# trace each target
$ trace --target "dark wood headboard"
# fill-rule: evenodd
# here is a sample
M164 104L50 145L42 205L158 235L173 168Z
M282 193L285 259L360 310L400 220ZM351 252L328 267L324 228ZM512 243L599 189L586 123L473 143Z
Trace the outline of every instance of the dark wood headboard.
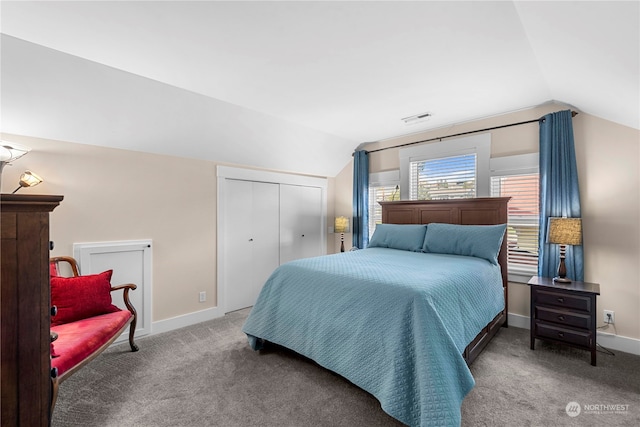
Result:
M494 197L489 198L476 198L466 199L381 202L382 210L382 222L394 224L428 224L433 222L468 225L494 225L507 223L507 204L510 197ZM505 314L507 310L507 238L505 234L498 258L501 270L505 295Z

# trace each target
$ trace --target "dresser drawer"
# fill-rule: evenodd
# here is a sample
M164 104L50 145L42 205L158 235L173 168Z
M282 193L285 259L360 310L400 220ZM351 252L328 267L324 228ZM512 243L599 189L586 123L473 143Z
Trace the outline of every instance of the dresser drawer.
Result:
M556 323L561 325L565 325L588 330L590 329L591 316L588 314L572 313L547 307L535 306L535 318L543 321Z
M535 334L542 338L548 338L588 348L591 346L591 333L588 331L582 332L556 326L549 324L540 322L536 322L535 327Z
M535 289L533 293L534 300L536 305L549 305L569 309L578 310L590 313L592 310L591 298L588 296L574 295L570 295L566 293L537 289Z

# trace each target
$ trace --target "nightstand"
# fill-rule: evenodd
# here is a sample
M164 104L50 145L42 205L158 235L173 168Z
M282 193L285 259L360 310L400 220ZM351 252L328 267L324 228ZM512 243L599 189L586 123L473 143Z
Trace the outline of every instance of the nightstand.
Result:
M575 281L568 283L562 283L554 282L552 278L534 276L529 281L531 296L530 331L531 347L533 351L536 338L565 344L591 351L591 365L596 366L596 296L600 294L599 284Z

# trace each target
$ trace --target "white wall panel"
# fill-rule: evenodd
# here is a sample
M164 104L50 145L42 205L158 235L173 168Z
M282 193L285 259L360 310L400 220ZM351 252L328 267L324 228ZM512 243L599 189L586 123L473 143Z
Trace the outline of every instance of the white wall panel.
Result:
M136 240L132 241L98 242L88 243L73 243L74 258L79 262L80 273L84 275L100 273L107 270L113 270L111 282L112 286L131 283L136 285L137 289L129 292L130 300L137 312L136 337L143 336L151 333L151 322L152 254L152 240ZM112 293L113 304L122 309L126 310L122 297L122 290ZM123 334L117 341L128 339L128 334Z

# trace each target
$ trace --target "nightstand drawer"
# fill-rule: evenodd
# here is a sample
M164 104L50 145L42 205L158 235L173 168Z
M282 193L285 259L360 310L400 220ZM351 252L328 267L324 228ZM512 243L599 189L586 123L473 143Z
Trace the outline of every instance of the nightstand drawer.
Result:
M536 330L536 335L542 337L557 340L562 342L569 343L588 348L591 344L591 334L589 331L581 332L568 329L544 323L536 322L535 326Z
M566 293L543 290L534 288L533 296L535 300L535 304L552 305L558 307L583 311L588 313L592 311L591 298L587 296L575 295L570 295Z
M535 306L535 318L543 321L556 323L560 324L588 330L590 329L591 316L588 314L572 313L547 307Z

